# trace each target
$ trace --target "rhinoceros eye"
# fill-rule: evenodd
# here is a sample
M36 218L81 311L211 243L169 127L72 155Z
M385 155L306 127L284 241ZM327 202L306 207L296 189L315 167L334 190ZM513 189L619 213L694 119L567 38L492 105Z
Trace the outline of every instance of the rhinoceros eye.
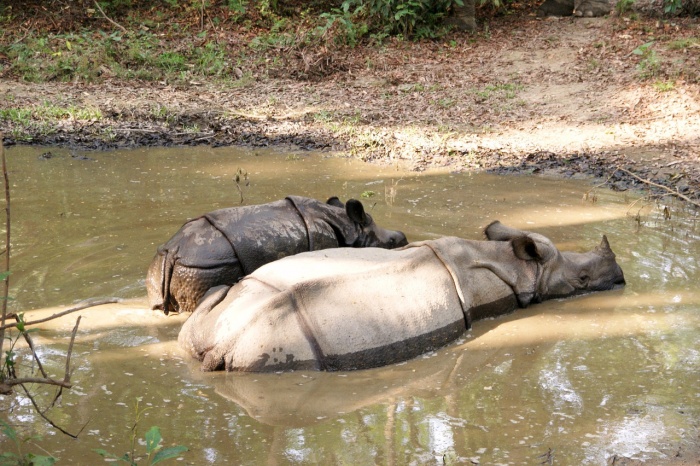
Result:
M581 273L579 276L579 280L582 285L585 286L588 284L590 278L588 274L585 272L581 272Z

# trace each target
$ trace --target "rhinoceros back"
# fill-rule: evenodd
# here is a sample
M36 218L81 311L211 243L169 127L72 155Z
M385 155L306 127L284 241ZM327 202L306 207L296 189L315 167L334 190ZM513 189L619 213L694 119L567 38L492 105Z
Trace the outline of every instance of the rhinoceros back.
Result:
M160 247L149 268L146 281L149 300L152 309L162 309L166 314L171 310L192 311L202 295L211 287L223 284L232 285L261 266L284 257L313 249L321 249L339 247L338 239L331 222L338 217L343 218L344 210L312 199L291 196L286 199L266 204L221 209L204 215L185 223L169 241Z
M179 343L202 361L204 370L267 371L298 369L347 370L373 367L405 360L450 341L466 330L466 323L454 282L442 263L429 248L415 248L399 251L371 248L357 250L340 248L301 254L264 266L229 290L226 299L212 309L197 308L180 333ZM207 338L192 345L195 333L206 334Z
M267 204L218 210L207 214L203 217L224 236L235 253L245 275L250 274L261 266L287 256L309 251L311 246L315 249L334 247L338 245L333 229L325 222L305 219L292 201L286 199Z

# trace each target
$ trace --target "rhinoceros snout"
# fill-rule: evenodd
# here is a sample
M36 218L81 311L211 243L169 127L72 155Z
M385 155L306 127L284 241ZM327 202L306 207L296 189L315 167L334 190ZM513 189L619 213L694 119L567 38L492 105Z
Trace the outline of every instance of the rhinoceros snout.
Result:
M614 289L621 288L625 286L626 285L626 281L623 274L621 270L620 271L620 275L616 279L613 284Z
M392 238L390 242L391 242L390 249L401 247L408 245L408 242L406 237L403 233L399 232L396 233L398 233L395 238Z

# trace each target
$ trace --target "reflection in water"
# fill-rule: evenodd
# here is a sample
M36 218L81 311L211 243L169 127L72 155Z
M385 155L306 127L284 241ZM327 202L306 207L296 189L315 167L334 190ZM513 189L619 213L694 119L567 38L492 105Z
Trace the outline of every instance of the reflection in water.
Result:
M541 369L539 375L539 384L543 392L545 397L548 397L553 408L558 412L564 413L570 411L574 414L579 414L584 407L582 397L575 390L568 376L568 370L559 354L557 344L551 351L551 356L556 358L551 368ZM585 366L578 366L580 370L585 370Z
M37 160L42 148L15 147L8 150L13 193L13 310L27 310L65 304L84 298L115 295L132 300L85 311L73 357L75 386L50 413L55 421L74 432L86 426L78 441L69 442L44 423L21 395L2 401L9 422L33 426L30 432L45 436L39 445L64 462L95 464L101 460L92 450L99 447L122 455L126 451L137 397L146 408L141 428L159 425L167 444L186 444L185 464L507 464L538 464L550 457L555 464L606 464L613 456L665 460L696 442L700 400L700 306L697 217L675 205L671 221L650 211L641 227L627 213L628 197L601 190L596 204L580 200L590 186L580 181L442 173L412 173L335 158L208 148L154 149L91 154L94 161L79 161L56 149L53 160ZM247 203L263 203L292 194L317 197L361 198L380 225L403 230L412 241L450 235L480 239L482 228L494 219L550 236L561 249L584 251L607 234L629 281L626 289L540 304L499 319L480 322L458 342L408 362L383 368L345 373L205 374L176 347L176 336L186 316L166 317L147 310L143 278L157 245L167 240L189 217L240 202L233 178L240 167L249 172L251 184L244 193ZM76 319L69 317L44 325L37 339L50 372L62 375L67 338ZM27 314L51 314L54 308Z

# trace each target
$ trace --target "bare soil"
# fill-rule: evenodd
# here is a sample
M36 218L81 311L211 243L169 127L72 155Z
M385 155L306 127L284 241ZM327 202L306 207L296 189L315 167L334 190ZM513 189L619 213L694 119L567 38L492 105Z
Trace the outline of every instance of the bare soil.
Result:
M280 57L281 66L244 65L231 70L231 74L253 76L224 87L208 81L181 84L111 80L107 69L104 82L95 85L78 82L33 84L0 77L0 108L25 107L43 102L50 105L98 108L103 116L92 120L61 119L48 131L40 126L28 127L34 144L65 145L80 149L187 144L268 146L281 144L303 149L336 151L378 163L406 163L418 171L441 166L455 171L488 170L500 173L539 173L603 178L612 188L622 190L659 183L658 192L673 191L696 202L700 195L700 46L691 39L687 46L678 46L679 40L700 37L700 23L694 17L674 20L611 18L536 18L532 13L491 19L486 30L474 35L458 33L440 41L422 42L389 41L385 46L348 49ZM12 123L3 123L6 143L12 144ZM652 41L652 55L641 55L638 47ZM306 79L298 79L300 66Z

